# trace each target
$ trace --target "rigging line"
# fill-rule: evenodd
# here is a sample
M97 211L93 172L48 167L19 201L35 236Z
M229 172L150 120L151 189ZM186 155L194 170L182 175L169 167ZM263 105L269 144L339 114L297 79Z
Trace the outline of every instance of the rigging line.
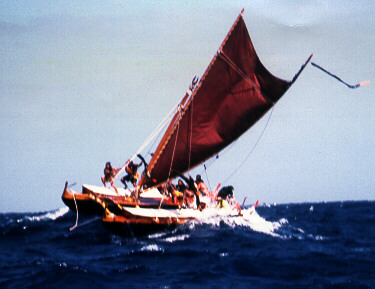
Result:
M88 220L86 221L77 226L76 228L80 228L89 224L96 221L101 219L103 217L98 216L96 217L92 218L94 219Z
M70 231L72 231L77 228L78 224L78 217L79 213L78 212L78 208L76 200L75 193L76 192L72 191L75 204L76 208L76 213L77 211L76 218L76 222L74 226L70 228Z
M208 168L214 164L219 158L219 157L227 154L236 144L238 140L237 138L235 141L234 141L228 146L221 151L215 154L209 158L207 159L205 164L207 164L206 167ZM204 170L203 168L200 172L200 174L202 174Z
M155 137L153 142L150 146L147 152L147 156L149 154L151 154L151 152L155 145L157 141L161 134L162 130L161 130L157 136Z
M176 110L175 106L162 121L156 128L141 146L131 157L120 169L113 178L114 181L120 173L121 174L123 172L130 161L134 160L135 157L143 151L146 147L162 130L166 124L167 123L168 123L173 115L174 111Z
M226 63L242 77L253 87L255 88L253 89L259 90L259 89L258 85L249 78L234 62L221 50L220 50L218 54Z
M258 84L257 84L246 75L230 58L221 50L220 51L219 49L218 54L220 57L222 59L235 71L247 82L249 83L251 87L252 87L259 92L260 92L260 88ZM267 98L267 100L271 101L273 104L273 101L272 101ZM265 95L264 97L266 98Z
M172 155L170 167L168 175L168 182L170 178L170 177L173 164L174 157L177 141L179 130L179 122L177 125L176 137L174 146Z
M150 174L163 152L165 148L168 144L171 138L175 132L177 126L181 120L192 96L194 94L189 85L189 89L186 92L184 97L183 98L179 103L178 108L174 115L159 144L154 155L151 159L146 173ZM195 76L192 82L192 89L196 83L195 80ZM143 178L140 180L143 181Z
M170 167L168 175L167 182L169 182L171 173L171 171L173 164L174 157L177 141L179 130L179 123L177 124L176 137L174 147L172 155ZM163 195L159 205L159 209L160 209L162 204L164 200L164 193Z
M165 128L167 124L170 123L173 117L173 113L177 111L178 110L178 106L174 108L174 109L169 115L168 119L164 122L162 127L161 128L158 132L158 134L154 137L154 141L153 142L150 146L148 151L147 154L149 154L151 153L151 149L154 147L155 143L159 140L160 143L160 139L159 138L162 132L163 132L164 126Z
M156 138L160 134L162 130L166 125L168 123L169 123L173 115L173 112L177 109L174 107L172 111L168 114L158 126L151 134L147 139L143 145L142 144L141 149L138 149L138 153L139 152L145 148L151 141L151 140Z
M206 166L204 163L204 169L206 177L206 179L208 183L210 192L212 192L211 187L208 176Z
M259 143L268 125L272 115L274 108L274 106L272 106L270 114L266 123L261 133L256 142L252 148L249 153L246 157L241 163L229 176L223 183L227 183L227 182L234 174L235 173L240 169L250 156L253 152Z
M274 103L276 102L271 99L265 94L261 92L260 84L255 83L254 81L250 79L250 77L245 74L222 50L219 50L218 55L234 70L252 87L268 102L272 104L276 104Z
M171 120L175 111L177 110L178 105L175 105L173 108L167 115L159 125L153 132L149 138L154 139L154 141L152 145L151 146L152 148L155 143L157 139L162 131L162 130Z
M191 157L192 138L193 122L193 104L194 102L192 98L191 105L191 111L190 116L191 114L190 123L190 129L189 146L189 152L188 167L188 171L190 171Z

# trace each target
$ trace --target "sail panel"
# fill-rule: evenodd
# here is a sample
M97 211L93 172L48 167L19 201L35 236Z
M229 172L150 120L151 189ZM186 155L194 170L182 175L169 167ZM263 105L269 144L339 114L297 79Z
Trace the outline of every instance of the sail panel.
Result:
M164 138L165 142L160 144L157 158L151 160L152 166L148 172L150 176L146 181L147 186L156 185L187 171L219 152L239 137L260 119L280 98L289 87L290 82L275 77L266 69L260 61L253 46L244 21L241 14L232 28L218 53L214 58L197 88L179 116L179 120L171 129L168 136Z

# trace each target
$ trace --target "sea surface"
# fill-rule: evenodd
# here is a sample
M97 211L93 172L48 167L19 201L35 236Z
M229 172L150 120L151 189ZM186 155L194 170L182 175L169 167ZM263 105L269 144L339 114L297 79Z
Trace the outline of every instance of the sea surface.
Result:
M247 222L241 217L207 220L203 223L193 222L169 231L142 237L130 238L114 235L105 229L98 218L80 215L77 229L70 231L76 220L76 215L65 207L54 211L38 213L12 213L0 214L0 253L0 288L188 288L375 288L375 201L299 204L260 204Z

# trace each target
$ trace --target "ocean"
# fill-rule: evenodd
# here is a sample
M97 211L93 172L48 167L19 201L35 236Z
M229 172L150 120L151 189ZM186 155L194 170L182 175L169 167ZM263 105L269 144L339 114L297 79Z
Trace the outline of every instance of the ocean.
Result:
M247 222L241 217L208 220L203 223L191 222L173 230L136 238L130 238L114 235L105 229L98 218L80 215L78 228L70 231L76 220L76 215L65 207L54 211L38 213L0 213L1 232L0 237L1 256L0 267L0 288L216 288L375 288L375 201L370 201L259 205Z

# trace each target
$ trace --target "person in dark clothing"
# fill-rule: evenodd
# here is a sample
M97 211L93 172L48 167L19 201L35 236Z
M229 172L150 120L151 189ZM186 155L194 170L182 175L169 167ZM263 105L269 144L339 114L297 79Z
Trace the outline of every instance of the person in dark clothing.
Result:
M200 208L200 200L199 195L200 195L197 189L197 186L193 178L190 176L188 180L187 178L188 190L193 192L195 196L196 202L197 209L198 208Z
M225 207L225 201L227 201L236 207L240 215L241 213L241 208L237 201L235 201L233 193L234 188L232 187L234 186L225 186L227 187L223 187L219 192L217 196L218 206L221 208Z
M233 186L227 186L225 187L221 188L217 196L218 201L219 199L222 200L226 200L228 196L231 198L233 198L233 190L234 190Z
M177 184L176 186L176 190L183 193L186 189L187 188L186 186L181 179L179 179Z
M112 167L110 162L107 162L104 169L104 176L101 177L102 182L105 187L107 182L110 182L111 186L115 189L116 193L119 194L117 189L114 185L113 180L113 178L116 174L118 170L113 168Z
M189 198L191 193L191 195L195 195L196 203L197 208L200 208L200 202L199 193L197 189L197 186L194 180L191 176L189 178L185 177L182 173L177 172L177 176L178 174L187 184L187 188L185 191L184 195L184 199L186 198L186 194Z
M134 164L133 161L130 161L127 165L125 169L127 175L122 178L121 181L125 186L125 189L128 189L127 182L131 182L135 188L139 175L137 172L139 166L140 167L142 165L142 161L140 164Z

